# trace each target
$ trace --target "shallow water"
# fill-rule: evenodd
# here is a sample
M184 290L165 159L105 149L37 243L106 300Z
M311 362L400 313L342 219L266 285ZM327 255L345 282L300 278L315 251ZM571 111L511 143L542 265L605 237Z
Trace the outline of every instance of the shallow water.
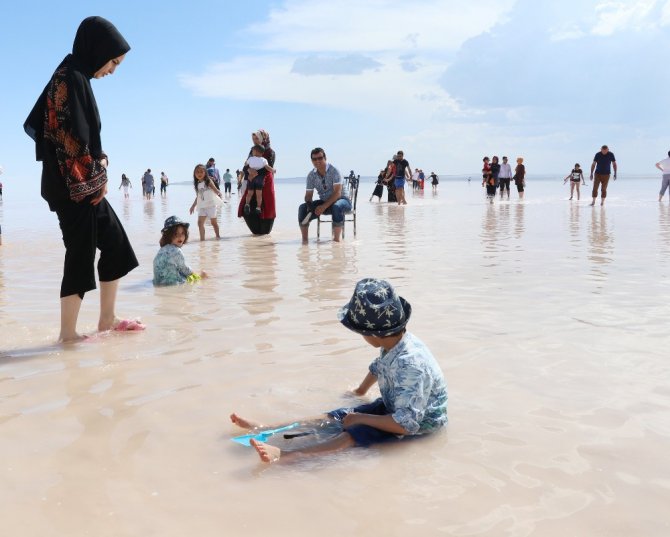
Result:
M331 243L328 225L304 247L295 221L304 186L293 182L277 184L278 218L271 236L252 237L230 203L221 209L222 240L198 242L196 227L183 251L192 267L206 269L213 277L197 285L154 289L150 269L164 219L174 213L186 218L193 192L188 186L171 185L167 199L125 201L117 190L108 196L124 224L142 265L121 282L117 311L148 324L144 333L109 334L75 346L58 346L58 297L63 251L56 219L40 200L5 197L0 209L4 243L0 250L0 519L6 535L308 535L349 535L560 536L664 536L670 534L666 511L670 493L670 368L666 360L670 246L670 206L656 202L657 181L622 179L611 185L606 207L588 207L588 199L571 203L561 180L530 182L526 201L486 203L478 183L441 182L439 195L410 193L408 207L367 202L374 185L361 185L357 237L348 223L343 244ZM339 326L334 313L349 297L357 280L368 275L389 278L414 309L409 328L429 345L443 367L449 386L449 425L445 431L419 441L345 452L266 468L251 451L230 441L239 431L227 421L231 410L269 424L308 416L358 401L344 393L362 379L375 352L361 338ZM97 291L85 296L79 328L93 334L97 323Z

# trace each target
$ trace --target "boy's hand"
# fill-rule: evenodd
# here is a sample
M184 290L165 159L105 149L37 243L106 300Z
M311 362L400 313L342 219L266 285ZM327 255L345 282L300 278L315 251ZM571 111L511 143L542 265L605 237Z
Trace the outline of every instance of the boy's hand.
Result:
M366 390L362 390L360 386L350 391L350 393L356 396L364 396L366 392Z
M346 414L342 420L342 423L345 430L350 427L358 424L362 424L362 420L360 419L364 416L361 414L353 412Z

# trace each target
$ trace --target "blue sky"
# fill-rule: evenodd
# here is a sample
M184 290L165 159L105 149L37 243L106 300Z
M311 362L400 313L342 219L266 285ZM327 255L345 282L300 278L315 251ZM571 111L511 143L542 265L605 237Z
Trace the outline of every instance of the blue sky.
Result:
M564 0L477 0L355 1L287 0L239 2L196 0L187 2L71 0L57 5L45 2L12 2L3 8L3 27L0 37L2 92L0 103L0 164L6 169L1 181L38 185L40 168L34 160L32 144L20 126L57 64L70 49L78 23L87 15L101 15L114 22L133 48L114 76L92 82L103 122L102 145L109 154L112 184L125 172L136 180L144 169L163 170L174 180L189 179L194 165L214 155L220 168L239 168L250 147L250 132L263 127L271 133L280 177L304 176L310 170L309 149L324 146L331 161L343 171L354 169L363 175L373 175L397 149L403 149L411 165L443 174L477 174L483 155L524 156L529 173L567 173L576 160L586 167L603 142L615 152L622 173L654 173L653 165L670 150L667 91L670 81L667 56L670 45L670 0Z

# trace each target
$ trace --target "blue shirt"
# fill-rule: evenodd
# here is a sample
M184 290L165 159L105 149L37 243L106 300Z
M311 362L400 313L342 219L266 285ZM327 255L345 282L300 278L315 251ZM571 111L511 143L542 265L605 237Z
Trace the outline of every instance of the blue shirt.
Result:
M389 351L381 350L380 356L370 365L369 370L377 379L383 402L395 421L412 435L431 432L447 423L447 386L440 367L430 351L423 342L407 331L402 339Z
M320 200L326 200L330 198L334 191L334 185L338 184L342 185L342 189L341 198L348 198L348 194L345 192L345 188L342 182L342 178L340 173L335 167L328 163L324 177L321 176L315 168L308 174L306 182L306 190L310 192L316 189Z
M596 164L595 173L603 175L609 175L611 171L610 167L611 163L616 161L613 153L609 152L604 154L600 151L594 155L594 161Z
M161 247L153 262L154 270L154 277L153 282L155 286L168 285L173 285L186 282L186 278L194 272L186 264L181 248L171 244Z

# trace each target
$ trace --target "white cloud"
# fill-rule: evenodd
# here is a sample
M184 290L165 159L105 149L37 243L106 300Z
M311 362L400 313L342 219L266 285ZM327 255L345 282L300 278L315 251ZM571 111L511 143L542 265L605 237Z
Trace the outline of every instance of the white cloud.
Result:
M408 71L405 64L394 56L377 57L381 67L354 76L348 75L314 74L307 76L295 72L293 58L285 55L266 55L261 57L243 57L211 66L201 75L181 75L181 83L197 95L205 97L222 97L238 100L269 101L306 104L365 112L385 117L391 111L397 115L410 116L416 120L426 120L438 113L456 117L465 113L458 104L436 83L446 67L441 63L414 63L415 70Z
M501 20L514 4L516 0L472 0L468 2L456 0L370 0L363 2L359 0L340 0L336 2L289 0L281 7L271 11L267 21L251 26L248 32L262 37L259 45L267 50L282 50L290 52L337 51L379 51L415 49L444 51L457 49L465 40L489 29Z
M663 5L661 12L661 17L660 22L661 26L666 26L670 25L670 0Z
M467 40L489 30L503 19L517 0L481 0L464 3L459 0L419 0L411 2L392 0L374 0L365 2L346 0L335 2L288 0L279 8L273 9L266 20L241 31L259 48L250 55L211 65L202 73L180 75L181 84L198 95L233 99L298 103L354 110L384 116L391 110L408 118L425 120L436 117L459 117L467 113L438 83L448 65L448 59ZM342 58L359 58L358 68L343 68ZM359 68L363 57L370 68Z
M638 31L654 27L656 22L652 16L654 8L658 5L658 0L640 0L618 1L607 0L600 3L596 6L596 10L598 17L598 21L590 32L595 35L604 36L609 36L621 30L633 29Z

